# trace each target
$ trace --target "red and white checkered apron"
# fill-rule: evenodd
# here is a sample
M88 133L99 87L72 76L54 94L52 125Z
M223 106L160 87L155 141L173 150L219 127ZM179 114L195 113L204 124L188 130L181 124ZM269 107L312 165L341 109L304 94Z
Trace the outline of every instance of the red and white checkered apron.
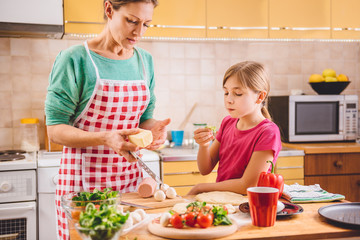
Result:
M108 187L121 192L132 192L136 190L138 184L141 180L142 174L137 162L131 163L108 147L103 145L94 147L78 148L64 147L59 174L59 178L56 190L56 205L58 228L58 239L69 240L69 232L67 220L61 204L61 196L68 193L76 191L91 191L95 188L101 190ZM101 79L96 65L91 56L87 43L84 44L88 54L95 68L97 79L94 91L87 105L83 111L75 121L74 126L85 131L94 132L118 130L124 129L137 128L139 124L139 119L149 104L150 96L149 89L146 83L146 73L141 55L135 50L140 58L142 64L144 80L115 80Z

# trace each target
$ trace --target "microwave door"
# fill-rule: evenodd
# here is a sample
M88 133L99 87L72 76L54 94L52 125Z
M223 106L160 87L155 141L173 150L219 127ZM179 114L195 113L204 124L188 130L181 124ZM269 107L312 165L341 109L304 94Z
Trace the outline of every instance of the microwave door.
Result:
M338 101L295 101L289 103L289 142L302 142L325 141L334 141L343 140L343 120L341 119L343 115L343 104Z

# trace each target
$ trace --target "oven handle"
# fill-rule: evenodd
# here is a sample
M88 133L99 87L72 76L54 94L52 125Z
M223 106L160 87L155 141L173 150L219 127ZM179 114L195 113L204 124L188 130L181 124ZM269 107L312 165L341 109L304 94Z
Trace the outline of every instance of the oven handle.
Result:
M22 207L14 207L4 208L0 208L0 213L6 212L8 211L12 211L12 213L15 211L21 211L23 212L24 210L28 210L30 211L35 209L35 207L33 206L26 206Z

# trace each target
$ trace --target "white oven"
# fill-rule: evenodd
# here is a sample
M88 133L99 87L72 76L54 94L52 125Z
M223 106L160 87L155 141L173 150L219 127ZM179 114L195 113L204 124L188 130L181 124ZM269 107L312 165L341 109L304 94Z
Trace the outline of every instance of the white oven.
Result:
M38 208L39 226L39 240L53 240L57 239L57 231L55 201L55 196L56 186L58 179L58 175L62 152L52 152L40 151L38 159L38 202L39 210Z
M21 152L15 153L11 150L9 155L6 151L0 151L0 239L33 240L37 239L37 218L36 189L36 153L29 154Z

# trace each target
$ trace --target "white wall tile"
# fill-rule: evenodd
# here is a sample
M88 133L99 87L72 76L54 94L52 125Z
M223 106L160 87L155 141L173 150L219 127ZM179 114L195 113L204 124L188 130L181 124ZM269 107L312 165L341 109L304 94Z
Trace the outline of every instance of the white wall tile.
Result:
M0 117L1 115L0 122L0 129L3 128L12 128L12 110L10 109L4 109L0 108Z
M10 39L8 38L0 38L0 56L10 56Z
M31 63L32 65L31 57L29 56L12 56L11 59L11 73L14 74L29 76L31 73Z
M23 38L18 38L20 39L15 38L11 38L10 41L10 52L11 56L29 56L30 54L31 39Z
M201 57L201 43L186 43L184 44L185 48L185 56L183 56L187 59L200 59Z
M3 91L7 92L12 91L13 88L12 87L11 74L6 74L0 73L0 92L5 92Z
M10 73L11 71L11 57L9 56L0 56L0 74L6 73Z
M10 91L2 92L0 90L0 109L11 109L12 107L12 103L11 101L12 97L12 93Z
M177 42L173 43L169 43L169 50L170 58L177 59L184 59L185 53L185 47L184 43L180 43Z
M0 128L0 148L1 150L5 150L12 149L13 147L13 129L11 128Z
M187 59L185 63L185 74L188 75L193 75L200 74L201 69L200 68L200 60L198 59Z

